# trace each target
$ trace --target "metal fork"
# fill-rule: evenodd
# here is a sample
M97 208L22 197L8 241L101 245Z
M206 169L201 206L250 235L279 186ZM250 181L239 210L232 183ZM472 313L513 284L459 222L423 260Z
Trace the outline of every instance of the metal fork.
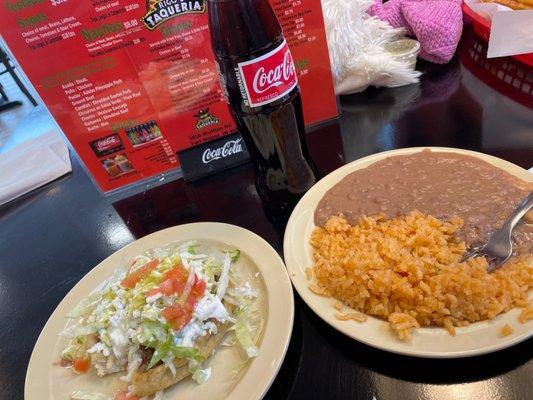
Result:
M488 263L487 271L492 272L499 268L512 256L513 250L513 243L511 237L512 232L514 228L525 214L533 207L533 191L527 197L522 200L512 214L500 229L494 232L486 244L480 246L472 247L468 253L462 258L461 262L473 257L485 256Z

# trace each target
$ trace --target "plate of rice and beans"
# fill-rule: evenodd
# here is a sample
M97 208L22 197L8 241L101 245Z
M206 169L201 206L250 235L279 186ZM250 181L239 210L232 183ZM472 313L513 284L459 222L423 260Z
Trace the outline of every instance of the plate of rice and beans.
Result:
M533 335L533 226L530 212L513 232L515 254L504 266L492 273L486 272L487 262L483 256L461 261L470 247L486 242L493 232L500 228L521 200L533 190L533 175L518 166L486 154L450 148L410 148L376 154L353 162L333 172L316 184L302 199L294 210L287 226L284 245L285 261L294 286L307 304L325 321L340 332L371 346L396 353L423 357L446 358L480 355L505 348L525 340Z

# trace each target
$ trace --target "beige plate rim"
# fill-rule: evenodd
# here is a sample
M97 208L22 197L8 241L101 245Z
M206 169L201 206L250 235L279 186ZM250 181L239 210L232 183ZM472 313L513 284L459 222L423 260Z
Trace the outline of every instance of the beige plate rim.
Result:
M270 387L280 368L286 354L292 331L294 315L294 300L292 288L285 266L280 256L264 239L252 232L243 228L225 223L202 222L176 226L153 233L135 241L109 256L84 276L65 297L53 312L39 336L32 353L28 366L25 383L25 400L39 400L43 398L43 393L48 393L49 389L46 375L51 367L52 355L48 351L58 339L58 334L65 326L65 315L79 301L80 297L88 294L109 275L124 256L131 257L151 248L175 241L210 239L236 247L247 254L255 264L262 275L268 296L266 320L263 337L259 350L260 354L250 365L248 369L227 398L232 399L261 399Z
M293 285L306 304L321 318L333 328L354 339L373 347L398 354L428 358L453 358L474 356L493 352L512 346L533 336L533 320L523 325L516 322L520 310L514 309L489 321L480 322L464 328L457 328L457 335L454 339L442 329L434 328L422 328L417 330L411 343L402 343L388 331L387 322L371 317L363 324L352 321L339 321L334 317L333 300L312 293L308 288L305 271L308 266L312 265L311 250L309 243L309 237L314 227L313 216L319 201L328 190L350 173L368 166L375 162L391 156L411 154L427 149L437 152L450 152L474 156L527 181L532 181L532 175L521 167L493 156L473 151L443 147L417 147L393 150L375 154L354 161L330 173L311 188L295 207L288 222L284 239L284 259ZM510 323L516 330L513 335L503 338L498 337L498 330L506 323ZM529 299L533 294L530 292Z

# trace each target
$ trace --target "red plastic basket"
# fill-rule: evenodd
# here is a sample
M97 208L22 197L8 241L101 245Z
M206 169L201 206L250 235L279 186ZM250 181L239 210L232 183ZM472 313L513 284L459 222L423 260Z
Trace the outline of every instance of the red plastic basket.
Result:
M502 57L487 59L487 42L477 35L473 30L469 29L464 34L458 50L462 65L476 77L489 86L500 93L529 108L533 108L533 68L511 57Z
M489 41L490 35L491 22L485 18L473 11L467 4L463 3L462 8L464 14L472 21L474 32L482 39L487 42ZM524 54L512 56L513 58L522 62L530 66L533 66L533 53Z

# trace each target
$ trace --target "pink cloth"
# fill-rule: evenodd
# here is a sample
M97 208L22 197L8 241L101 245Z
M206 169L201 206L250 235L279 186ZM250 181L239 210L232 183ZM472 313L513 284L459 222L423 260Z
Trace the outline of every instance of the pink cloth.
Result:
M442 64L449 62L455 52L461 36L463 24L461 6L462 0L390 0L385 3L380 0L376 1L367 11L369 15L375 16L397 28L404 28L407 34L416 36L421 45L420 57L431 62Z

